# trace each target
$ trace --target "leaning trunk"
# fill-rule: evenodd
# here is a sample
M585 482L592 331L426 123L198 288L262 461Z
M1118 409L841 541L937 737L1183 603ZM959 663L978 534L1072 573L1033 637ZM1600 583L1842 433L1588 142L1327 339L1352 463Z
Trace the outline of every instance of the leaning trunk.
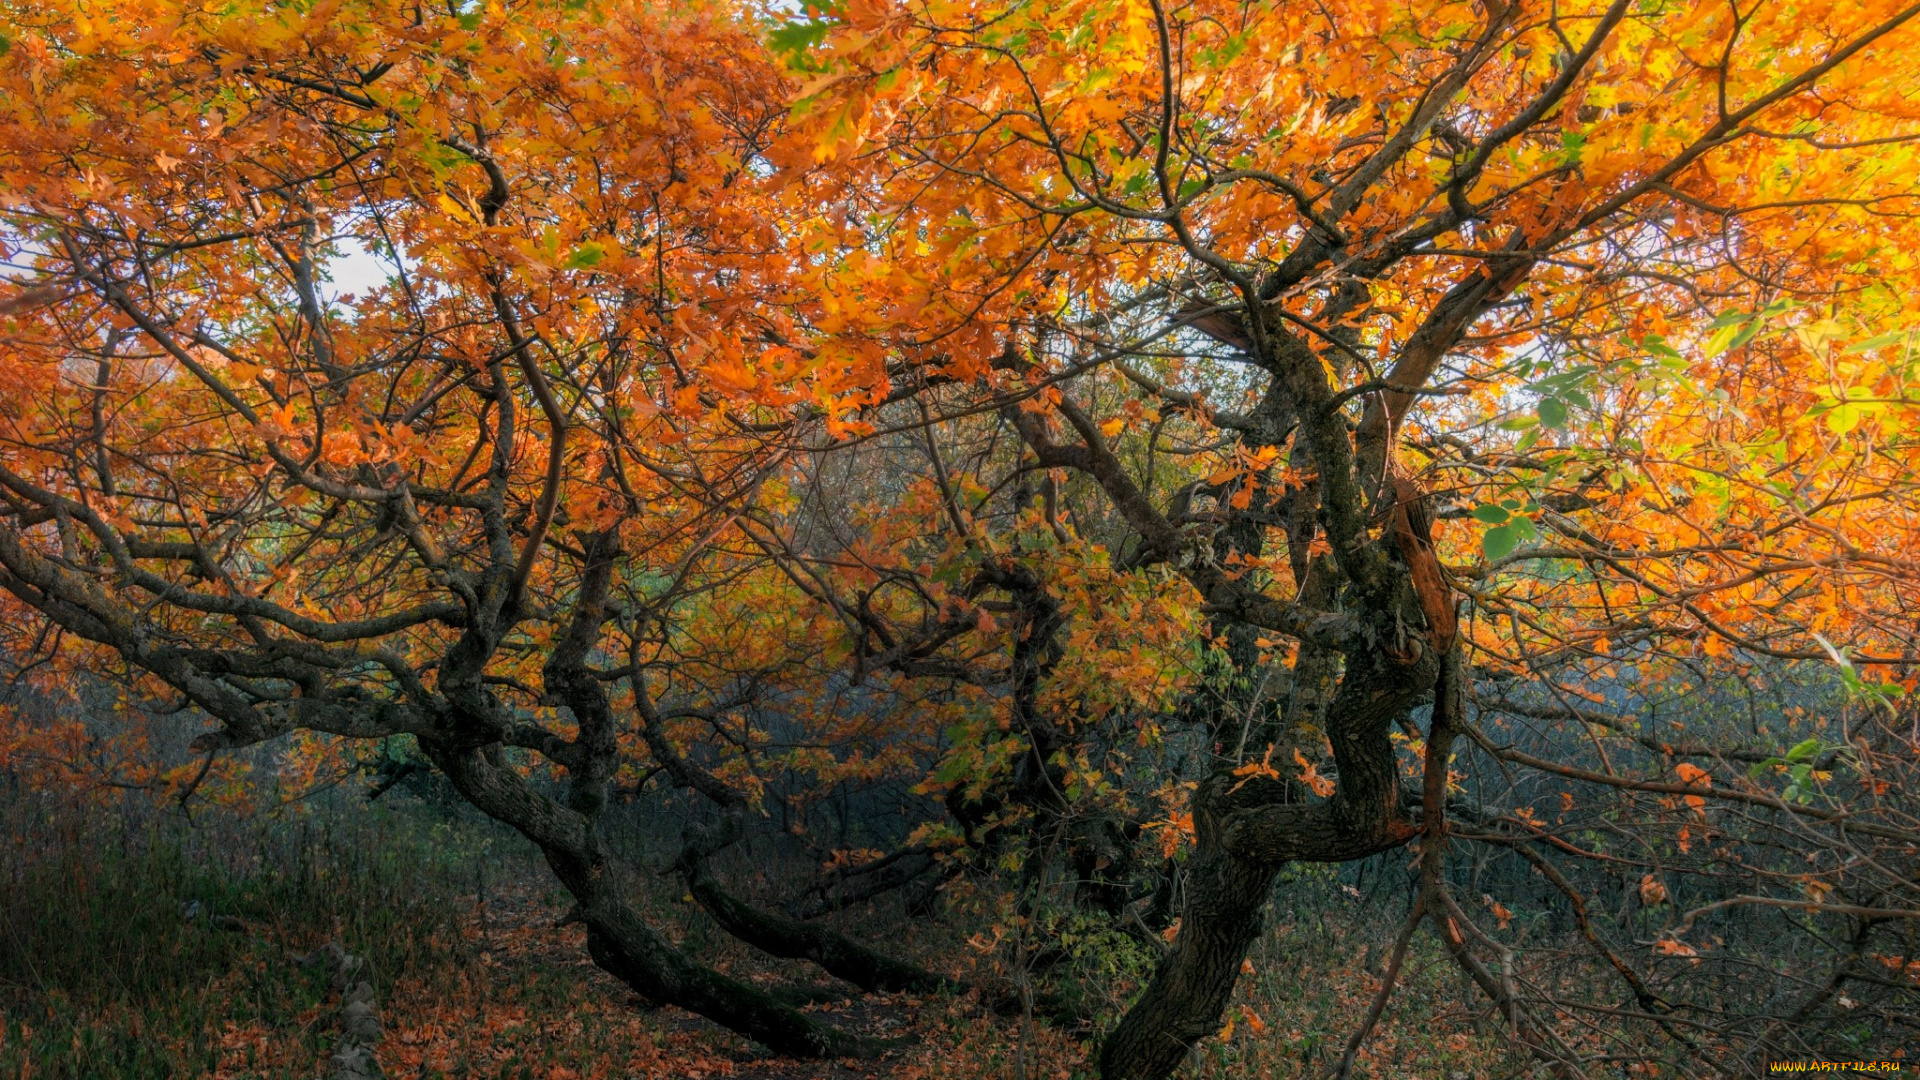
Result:
M1278 868L1247 862L1217 848L1197 853L1187 872L1187 901L1173 949L1162 962L1145 991L1103 1045L1098 1065L1105 1080L1157 1080L1172 1073L1196 1042L1217 1030L1249 948L1261 933L1262 913Z
M961 983L872 950L826 926L784 917L756 907L728 893L711 873L706 854L690 843L681 855L680 866L692 895L729 934L771 955L786 959L807 959L833 975L871 992L933 992L964 989Z
M651 1002L674 1005L706 1017L783 1055L812 1058L870 1056L879 1044L818 1022L760 989L726 976L692 959L646 922L620 894L622 876L603 853L587 817L540 794L514 771L490 760L485 748L443 746L422 742L431 757L467 799L490 816L516 829L539 847L556 876L577 901L588 930L588 946L595 963Z

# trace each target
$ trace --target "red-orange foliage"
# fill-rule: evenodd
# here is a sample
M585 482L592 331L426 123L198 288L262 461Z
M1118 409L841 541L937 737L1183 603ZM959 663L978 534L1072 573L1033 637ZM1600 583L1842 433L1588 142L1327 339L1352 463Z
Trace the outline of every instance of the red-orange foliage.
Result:
M1480 774L1522 766L1534 788L1460 806L1478 840L1527 859L1579 910L1578 931L1645 1017L1668 1004L1599 931L1555 859L1622 860L1566 840L1531 809L1587 784L1622 806L1682 857L1743 829L1826 830L1810 910L1874 925L1910 918L1914 819L1898 795L1915 761L1898 728L1919 655L1916 574L1915 102L1902 68L1916 10L1883 4L1456 3L847 3L770 23L753 5L526 4L440 11L376 0L199 8L155 0L0 7L0 239L13 266L0 300L0 573L9 657L51 688L76 671L128 693L85 722L20 712L2 742L12 765L179 792L233 775L151 762L130 709L155 703L199 710L205 759L295 733L308 769L348 739L409 739L468 799L533 839L580 901L600 962L649 995L685 1004L796 1054L862 1046L688 960L634 911L595 824L611 798L661 775L737 821L778 804L799 833L807 801L846 781L914 783L921 870L964 849L1048 874L1043 837L1062 837L1084 902L1121 913L1149 818L1202 902L1102 1061L1112 1076L1163 1076L1220 1018L1275 873L1289 860L1344 862L1420 841L1423 913L1534 1053L1566 1069L1584 1054L1478 957L1506 949L1454 903L1444 877L1445 813L1477 751ZM1848 726L1805 742L1784 711L1740 741L1640 725L1634 693L1698 670L1777 679L1792 661L1840 671ZM868 971L871 959L803 928L745 914L727 926L769 948ZM1786 906L1778 867L1671 924L1647 949L1673 956L1695 917L1731 905ZM1498 716L1564 725L1584 741L1497 738ZM880 858L816 850L841 882ZM680 872L701 877L715 835L690 837ZM329 273L381 268L347 295Z

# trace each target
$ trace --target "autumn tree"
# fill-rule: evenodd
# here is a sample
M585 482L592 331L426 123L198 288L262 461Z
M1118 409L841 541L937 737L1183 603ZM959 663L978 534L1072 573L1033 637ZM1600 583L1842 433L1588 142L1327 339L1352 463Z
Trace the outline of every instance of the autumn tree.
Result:
M1104 547L1115 570L1177 569L1220 662L1184 708L1219 758L1190 805L1197 837L1175 949L1100 1050L1107 1077L1164 1077L1221 1019L1276 874L1290 861L1344 862L1415 843L1423 882L1407 935L1424 916L1529 1050L1567 1075L1623 1049L1590 1028L1570 1043L1560 1019L1611 1013L1737 1060L1780 1047L1780 1030L1829 1006L1873 938L1911 927L1913 819L1897 792L1912 763L1898 703L1916 662L1909 286L1916 193L1900 155L1917 135L1897 57L1913 45L1913 9L1619 3L1575 7L1485 3L1389 7L1264 4L846 5L788 30L816 78L797 109L816 126L820 157L884 161L887 189L871 198L866 241L902 266L891 300L919 316L886 340L949 380L927 393L930 426L994 411L1024 451L971 489L1002 492L1016 473L1073 485L1103 507L1098 531L1044 506L1051 527ZM1755 881L1669 922L1652 958L1698 958L1683 936L1703 914L1745 904L1827 914L1855 941L1786 1015L1747 1020L1662 992L1586 918L1589 897L1555 861L1620 859L1570 842L1580 826L1465 798L1447 763L1558 778L1566 810L1603 803L1587 827L1638 820L1644 904L1666 901L1658 860L1714 839L1710 879ZM1513 976L1514 948L1476 926L1452 894L1445 863L1452 814L1556 884L1623 1001L1570 1003ZM1834 663L1862 710L1804 741L1777 715L1743 745L1620 716L1619 679L1680 680L1697 660L1762 677L1785 662ZM959 535L988 501L942 473L932 471ZM1573 725L1581 740L1499 735L1500 716ZM1821 849L1796 876L1765 852L1809 843ZM1720 1014L1707 1036L1672 1017L1692 1009ZM1029 724L1035 747L1067 716Z
M669 728L726 707L726 672L673 654L672 605L713 588L703 557L781 467L789 425L836 417L884 392L886 357L860 338L839 346L819 270L846 251L826 208L844 181L781 141L790 83L743 12L720 7L530 5L436 9L377 2L202 9L144 1L99 9L8 6L0 184L8 259L0 561L19 661L126 675L134 692L199 711L212 725L193 747L212 757L299 731L362 739L404 736L477 807L528 836L578 902L595 959L648 999L685 1005L784 1053L850 1055L869 1045L692 960L647 923L596 822L650 742L658 763L693 778L666 738ZM351 294L329 284L341 259L384 268ZM715 699L684 687L700 670L718 673ZM531 761L565 778L560 790L538 780ZM716 794L740 781L701 774Z
M1156 974L1099 1049L1107 1077L1162 1077L1218 1028L1280 869L1418 848L1417 897L1398 942L1429 925L1524 1049L1561 1072L1705 1052L1728 1064L1789 1047L1868 984L1885 1016L1912 999L1910 968L1866 969L1910 954L1915 911L1909 687L1915 658L1912 275L1914 102L1896 64L1918 9L1658 4L855 3L771 14L725 5L244 5L213 13L147 0L104 8L0 6L0 232L11 266L0 295L0 582L16 669L95 672L208 721L204 760L280 738L407 739L471 804L528 836L578 903L594 959L648 999L686 1006L786 1054L843 1056L873 1048L691 958L650 925L602 831L608 803L645 783L676 786L710 807L673 870L729 933L876 990L960 985L795 915L976 868L1011 893L1008 920L1030 920L1049 880L1151 945L1179 923ZM880 775L915 785L912 838L834 872L790 915L745 904L710 863L752 821L795 811L774 772L822 787ZM1780 1002L1753 999L1752 963L1696 931L1733 912L1780 915L1826 967ZM1467 844L1526 869L1577 944L1538 950L1509 928L1525 886L1468 909L1450 853ZM1733 680L1782 686L1742 733L1715 718ZM345 294L329 274L376 263L379 283ZM1608 920L1596 901L1623 893L1639 921ZM1826 728L1780 706L1844 705Z

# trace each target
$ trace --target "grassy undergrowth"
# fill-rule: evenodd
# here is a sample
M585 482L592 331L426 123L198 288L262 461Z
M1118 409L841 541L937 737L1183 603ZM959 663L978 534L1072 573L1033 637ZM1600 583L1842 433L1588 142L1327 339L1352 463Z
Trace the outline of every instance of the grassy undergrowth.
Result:
M310 1079L321 1074L334 1035L338 998L321 966L301 961L330 940L367 961L385 1031L378 1055L390 1078L524 1080L531 1078L866 1075L828 1067L762 1061L745 1041L678 1010L648 1010L623 986L592 967L581 927L560 925L566 904L525 842L489 823L402 800L370 806L352 797L318 801L293 813L248 817L211 807L191 817L129 801L100 804L0 787L0 1077L24 1080L133 1080L137 1078ZM753 958L664 885L650 906L668 930L708 962L766 983L821 982L817 972ZM893 1002L890 1015L863 1016L861 1004L827 1002L818 1008L846 1013L855 1026L897 1027L909 1003Z
M386 1033L378 1052L389 1078L502 1080L667 1077L799 1080L884 1076L894 1080L1071 1080L1092 1075L1090 1031L1066 1032L985 1012L968 999L854 998L821 1006L835 1021L877 1034L917 1036L916 1046L880 1063L806 1063L765 1059L741 1039L677 1010L649 1010L587 960L580 926L558 926L565 904L523 843L487 823L398 799L370 806L347 795L287 814L247 817L211 807L191 817L129 801L105 806L0 788L0 1076L37 1080L215 1077L224 1080L310 1079L323 1073L338 1003L322 971L298 960L330 940L368 960ZM1327 882L1307 882L1282 897L1231 1012L1232 1029L1204 1042L1189 1064L1193 1080L1319 1076L1336 1057L1374 991L1391 919L1328 920ZM1479 1030L1466 1005L1478 1005L1437 950L1422 942L1410 956L1405 980L1355 1075L1490 1078L1512 1070L1491 1029ZM805 965L771 962L719 934L697 909L663 885L649 910L690 949L726 971L761 983L822 984L825 978ZM1094 936L1050 977L1077 981L1109 1018L1151 968L1151 958ZM964 903L942 925L850 912L841 927L937 962L940 942L966 938ZM947 947L948 966L989 965L986 952Z
M326 809L250 820L214 808L193 818L133 804L94 805L47 795L13 792L0 801L0 1075L63 1077L205 1076L269 1056L300 1062L292 1071L263 1068L253 1076L309 1076L329 1037L326 975L295 960L332 939L365 958L381 991L407 980L439 980L458 966L460 918L473 903L475 871L493 838L467 829L378 809L348 813ZM270 1032L271 1055L262 1054L255 1031Z

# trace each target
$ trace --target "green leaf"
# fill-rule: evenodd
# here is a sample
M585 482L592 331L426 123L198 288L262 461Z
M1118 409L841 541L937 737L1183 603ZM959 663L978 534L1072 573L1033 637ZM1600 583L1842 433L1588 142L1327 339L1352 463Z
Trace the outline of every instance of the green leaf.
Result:
M1579 163L1587 140L1586 136L1583 132L1563 131L1561 135L1561 157L1564 164L1575 165Z
M1473 509L1472 515L1475 519L1490 525L1501 525L1506 523L1512 516L1508 510L1500 506L1494 505L1482 505Z
M1788 762L1799 762L1807 759L1817 754L1823 748L1820 740L1816 738L1809 738L1791 748L1786 755Z
M1662 358L1676 360L1683 359L1682 354L1668 343L1662 335L1652 334L1643 339L1641 343L1642 347L1651 354Z
M594 242L589 242L577 246L569 255L564 264L567 269L581 270L591 268L604 259L606 252L605 246Z
M1565 401L1557 397L1545 397L1540 400L1537 407L1540 423L1549 428L1559 428L1565 425L1568 419L1568 407Z
M1881 334L1853 344L1842 350L1846 354L1854 354L1868 351L1903 341L1909 336L1910 332L1902 329Z
M1526 519L1520 518L1489 530L1483 535L1482 542L1483 552L1489 561L1497 561L1507 556L1517 547L1521 539L1517 523Z
M1709 339L1704 349L1709 357L1717 357L1730 349L1736 336L1741 333L1744 323L1736 322L1719 327Z
M790 21L768 33L768 43L775 52L786 56L791 60L797 60L810 50L823 42L834 25L831 21L809 21Z

